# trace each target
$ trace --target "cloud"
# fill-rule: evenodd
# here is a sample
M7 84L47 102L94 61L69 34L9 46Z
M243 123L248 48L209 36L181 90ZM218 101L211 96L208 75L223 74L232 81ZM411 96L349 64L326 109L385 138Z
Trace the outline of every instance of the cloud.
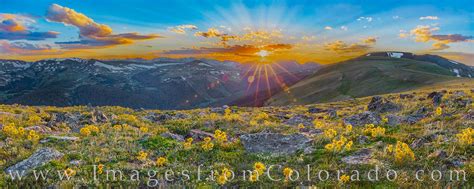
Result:
M67 26L73 26L79 29L79 41L57 42L59 44L64 48L73 48L106 47L126 44L130 44L137 40L146 40L158 38L161 36L153 34L147 35L143 35L136 33L130 33L114 34L111 28L104 24L100 24L83 14L79 13L72 9L55 4L54 4L49 7L46 15L46 19L51 22L57 22L62 23Z
M23 15L7 14L0 14L0 39L9 40L44 40L50 38L56 38L59 33L54 31L42 32L33 31L28 25L35 23L34 19Z
M304 41L309 41L307 42L315 40L317 38L314 36L303 36L300 38Z
M363 41L364 43L373 45L374 44L376 43L377 39L374 37L369 37L365 39L363 39Z
M245 42L260 43L258 44L265 43L273 42L284 37L280 29L275 29L270 31L264 30L253 30L250 28L244 28L244 33L237 35L232 35L221 31L221 30L214 28L209 28L206 32L199 31L194 34L195 36L199 37L212 38L216 38L220 39L219 45L220 44L224 46L228 46L228 43L232 41L241 42Z
M347 31L348 29L348 27L346 26L341 26L340 29L344 31Z
M364 20L368 22L372 22L373 18L371 17L360 17L356 20L359 21L363 21Z
M441 28L437 27L432 28L432 27L427 25L425 26L420 25L410 31L410 35L414 36L416 42L427 42L432 41L436 42L432 44L433 48L432 50L443 50L451 47L447 44L451 43L462 42L469 42L474 37L470 36L466 36L459 34L437 35L433 35L432 33L439 30Z
M202 32L200 31L195 33L194 35L197 36L201 36L206 38L210 38L219 37L224 34L222 32L215 28L208 28L208 31L206 32Z
M325 26L324 29L327 30L332 30L333 28L329 26Z
M57 50L53 48L54 47L48 44L34 44L26 42L14 42L10 43L6 41L0 41L0 53L10 54L25 55L46 54L50 54L56 52L57 52Z
M270 44L265 46L245 45L237 45L225 47L216 47L210 48L206 47L196 48L186 48L175 50L170 50L162 52L162 54L171 55L207 55L212 54L216 55L221 54L228 54L238 56L253 56L257 57L256 53L262 50L266 50L272 52L287 50L291 49L293 46L290 44Z
M354 43L352 44L346 44L345 42L338 40L333 42L327 43L323 46L326 50L333 51L339 53L360 53L368 51L371 47L372 46L367 45Z
M423 16L425 17L421 17L418 19L423 20L436 20L440 19L436 16Z
M186 34L186 30L197 30L198 28L197 26L193 25L177 25L179 26L171 27L169 29L170 31L178 34Z

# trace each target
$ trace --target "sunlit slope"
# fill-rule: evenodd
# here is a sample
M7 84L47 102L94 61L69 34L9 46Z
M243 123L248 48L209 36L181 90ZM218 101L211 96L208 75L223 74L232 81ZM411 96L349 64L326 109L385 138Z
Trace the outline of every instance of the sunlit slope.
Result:
M435 63L403 58L379 57L361 57L336 64L329 65L321 69L316 73L290 87L289 91L277 94L267 101L267 105L307 104L310 103L334 101L381 94L404 91L447 81L460 79L450 70ZM472 81L468 78L467 81Z

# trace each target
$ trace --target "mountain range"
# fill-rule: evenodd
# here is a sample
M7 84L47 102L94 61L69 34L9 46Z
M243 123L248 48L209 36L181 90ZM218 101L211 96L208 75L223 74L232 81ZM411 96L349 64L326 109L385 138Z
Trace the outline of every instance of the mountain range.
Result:
M262 105L264 101L269 98L271 93L277 93L281 88L280 84L274 81L278 80L289 85L293 84L316 71L319 66L318 64L300 64L293 62L286 62L278 63L279 69L273 69L275 73L264 79L255 78L255 82L249 82L248 78L259 74L252 74L258 70L252 66L233 62L191 58L177 59L162 58L151 60L105 60L70 58L65 59L49 59L32 62L27 62L16 60L0 60L0 103L7 104L43 105L62 106L86 105L97 106L114 105L134 108L159 109L182 109L212 106L221 106L225 104L256 106Z
M474 69L461 63L433 55L418 55L402 52L374 52L346 61L328 65L322 65L314 63L299 64L294 62L282 62L265 65L240 64L235 62L204 59L186 58L181 59L161 58L150 60L133 59L121 60L105 60L72 58L60 59L48 59L32 62L16 60L0 60L0 104L11 104L67 106L81 105L102 106L108 105L150 109L186 109L200 107L230 105L251 106L302 104L342 100L372 95L403 91L448 81L474 77Z

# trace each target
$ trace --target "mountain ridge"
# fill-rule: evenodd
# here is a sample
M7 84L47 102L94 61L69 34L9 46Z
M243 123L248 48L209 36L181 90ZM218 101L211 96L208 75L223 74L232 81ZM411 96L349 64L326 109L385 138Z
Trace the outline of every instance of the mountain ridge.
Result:
M289 92L281 92L273 96L264 104L272 105L304 104L326 102L351 99L361 97L397 92L401 92L413 89L460 78L472 78L474 75L474 69L461 63L452 61L435 55L417 55L410 53L395 51L387 52L375 52L366 54L356 58L325 66L312 75L302 80L290 87Z

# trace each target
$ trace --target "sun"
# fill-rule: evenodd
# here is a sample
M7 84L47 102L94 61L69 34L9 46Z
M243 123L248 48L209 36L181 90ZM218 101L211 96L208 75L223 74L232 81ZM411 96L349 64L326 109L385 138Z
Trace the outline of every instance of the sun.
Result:
M269 55L269 52L265 50L260 50L260 51L256 53L258 55L263 58Z

